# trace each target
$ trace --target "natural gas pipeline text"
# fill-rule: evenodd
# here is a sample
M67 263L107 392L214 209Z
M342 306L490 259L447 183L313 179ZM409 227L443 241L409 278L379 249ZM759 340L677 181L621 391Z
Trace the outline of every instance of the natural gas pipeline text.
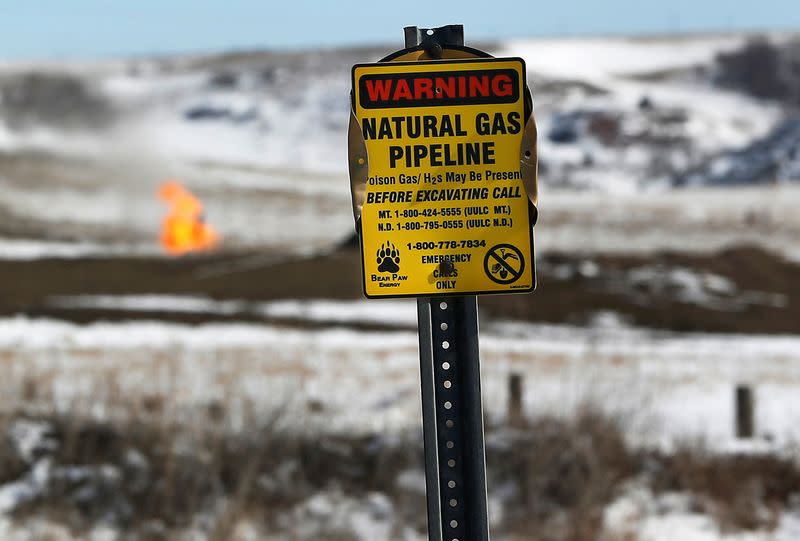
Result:
M432 115L396 116L376 118L367 116L361 120L362 133L365 141L378 140L449 138L446 142L387 146L389 168L403 167L408 168L481 165L495 165L495 141L452 141L458 137L467 137L471 134L465 129L461 114L445 114L440 117ZM516 135L522 130L522 120L519 111L504 113L479 113L475 116L474 131L478 136Z

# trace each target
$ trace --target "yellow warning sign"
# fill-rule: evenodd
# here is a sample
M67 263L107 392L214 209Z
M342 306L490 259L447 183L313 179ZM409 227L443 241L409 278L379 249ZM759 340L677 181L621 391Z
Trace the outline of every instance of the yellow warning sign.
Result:
M359 198L364 291L368 297L422 296L528 292L535 288L530 206L521 168L526 116L525 104L526 72L522 58L483 58L451 61L396 62L356 65L353 69L353 111L365 156L351 157L351 177L360 172L364 181Z

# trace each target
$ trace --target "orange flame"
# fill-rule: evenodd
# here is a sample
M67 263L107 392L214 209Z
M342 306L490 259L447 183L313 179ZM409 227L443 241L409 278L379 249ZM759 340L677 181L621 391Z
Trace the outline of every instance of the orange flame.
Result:
M215 229L204 221L202 202L177 181L171 180L163 183L159 190L159 198L169 206L168 212L162 223L160 238L161 245L167 252L173 255L182 255L187 253L208 250L216 246L219 242L219 236Z

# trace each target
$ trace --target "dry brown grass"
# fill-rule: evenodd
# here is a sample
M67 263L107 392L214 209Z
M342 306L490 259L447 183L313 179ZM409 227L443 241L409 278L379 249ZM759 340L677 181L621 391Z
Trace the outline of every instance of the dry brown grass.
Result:
M695 494L700 511L713 515L724 529L730 530L766 528L770 529L776 525L780 512L785 509L790 498L800 490L800 469L796 463L788 458L764 454L718 456L700 452L696 449L684 448L673 455L661 458L661 464L653 478L653 486L659 490L682 491Z
M243 520L258 524L263 531L292 538L292 511L319 493L334 491L358 501L373 493L383 494L391 500L394 524L425 532L425 502L422 493L410 493L397 484L399 473L422 468L422 452L419 434L404 434L388 439L379 435L318 435L285 428L280 415L236 434L225 430L224 413L207 411L190 425L144 416L125 421L97 422L82 416L16 412L0 418L0 431L8 435L12 424L21 420L47 423L54 448L37 453L39 457L49 457L56 469L44 493L15 511L17 519L45 515L79 533L99 522L109 523L136 540L167 541L205 516L207 539L228 541ZM489 488L513 486L513 497L505 498L503 520L494 530L517 540L548 541L589 541L597 539L603 528L603 509L620 494L625 481L645 478L654 492L677 491L691 494L699 510L713 516L728 530L774 527L778 511L786 508L790 497L800 486L800 469L793 462L773 456L716 456L689 446L672 455L633 450L626 444L620 422L586 410L568 421L544 417L516 430L503 426L488 426ZM7 437L0 439L0 485L20 479L32 468ZM324 532L324 539L354 539L348 532L332 526ZM72 477L63 472L83 467L86 474Z
M231 434L210 419L222 414L208 411L209 419L194 426L179 425L171 422L155 423L136 418L123 422L98 422L84 418L53 414L47 415L12 414L2 418L0 430L9 435L12 423L20 420L48 424L50 437L58 443L52 453L41 453L63 470L89 467L92 474L75 482L66 474L55 474L48 484L46 493L16 510L18 516L47 514L77 530L85 529L98 521L108 521L125 531L138 531L155 524L163 525L166 531L177 531L188 526L200 515L213 516L213 525L209 534L211 539L227 539L241 517L257 518L266 528L274 528L275 517L322 491L334 487L355 498L373 492L392 494L399 471L418 466L421 460L419 447L407 441L387 441L377 436L316 436L312 434L297 434L277 427L276 417L243 433ZM0 485L14 481L24 476L34 465L23 458L7 436L0 441ZM108 478L102 476L103 468L116 472Z
M496 472L498 482L518 480L520 487L520 505L511 511L508 529L521 539L535 539L539 541L573 541L594 540L602 529L602 511L617 493L622 482L639 474L641 466L641 457L626 446L619 422L584 409L573 419L566 421L543 417L515 435L514 444L498 452L498 456L489 457L503 468ZM532 533L536 532L535 537L523 537Z

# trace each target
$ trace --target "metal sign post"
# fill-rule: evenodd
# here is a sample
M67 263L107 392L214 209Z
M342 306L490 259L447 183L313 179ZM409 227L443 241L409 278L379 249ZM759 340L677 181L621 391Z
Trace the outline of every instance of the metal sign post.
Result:
M405 27L405 48L373 64L358 64L352 69L352 109L348 137L350 178L354 216L360 241L364 293L368 297L417 297L429 538L433 541L489 541L486 470L479 358L477 294L524 293L535 289L532 227L537 217L536 130L524 63L521 58L493 58L485 52L463 46L463 26L452 25L433 29Z
M429 541L489 541L484 433L480 379L477 296L471 295L443 298L422 297L417 299L425 460ZM442 50L441 43L463 46L463 27L451 26L440 29L440 34L428 36L427 31L414 27L405 28L405 48L419 47L426 38L430 40L430 52L434 56Z
M417 303L418 315L423 418L429 537L430 541L484 541L489 539L483 421L480 382L477 299L475 295L447 298L418 298Z

